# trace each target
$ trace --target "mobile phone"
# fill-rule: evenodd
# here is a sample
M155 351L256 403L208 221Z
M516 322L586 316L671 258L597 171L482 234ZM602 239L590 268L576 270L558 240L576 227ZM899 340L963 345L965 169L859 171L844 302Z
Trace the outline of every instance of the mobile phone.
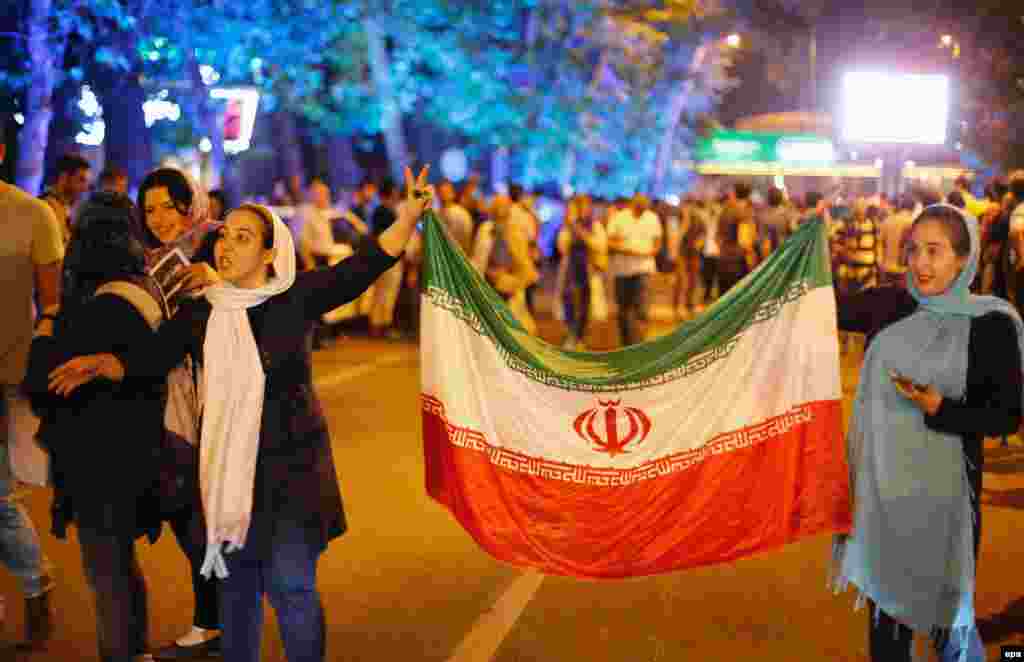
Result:
M889 375L892 380L900 386L905 389L913 391L924 391L927 387L916 382L904 376L893 370L889 370Z

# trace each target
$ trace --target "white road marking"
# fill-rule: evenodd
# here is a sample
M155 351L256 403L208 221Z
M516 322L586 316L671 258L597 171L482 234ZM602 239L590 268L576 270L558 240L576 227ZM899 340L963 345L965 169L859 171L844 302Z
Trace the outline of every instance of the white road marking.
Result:
M328 389L373 372L381 368L405 362L412 362L413 358L403 355L391 355L370 362L331 372L330 374L314 380L314 387Z
M448 662L489 662L542 583L545 575L532 571L527 571L514 580L491 607L480 616L456 648Z

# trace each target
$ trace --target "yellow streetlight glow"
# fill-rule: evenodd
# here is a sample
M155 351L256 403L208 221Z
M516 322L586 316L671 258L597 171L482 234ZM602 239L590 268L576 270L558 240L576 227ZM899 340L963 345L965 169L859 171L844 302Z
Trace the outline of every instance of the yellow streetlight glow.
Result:
M742 40L740 35L736 33L733 33L727 36L726 41L727 45L732 48L736 48L740 47Z
M953 38L951 34L946 34L941 36L941 42L944 47L948 47L953 43Z

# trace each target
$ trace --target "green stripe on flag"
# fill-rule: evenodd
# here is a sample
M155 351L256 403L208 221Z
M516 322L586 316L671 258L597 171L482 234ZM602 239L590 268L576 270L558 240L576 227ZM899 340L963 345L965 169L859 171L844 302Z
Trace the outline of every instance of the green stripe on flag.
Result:
M784 303L797 299L813 289L832 285L827 239L823 221L806 222L739 285L729 291L699 317L684 324L670 334L640 344L609 352L578 352L563 350L526 333L500 296L473 267L464 253L454 244L433 212L428 211L424 223L424 254L422 282L425 303L449 311L495 344L508 366L537 381L573 390L600 391L621 391L642 388L681 377L729 353L743 329L775 317Z

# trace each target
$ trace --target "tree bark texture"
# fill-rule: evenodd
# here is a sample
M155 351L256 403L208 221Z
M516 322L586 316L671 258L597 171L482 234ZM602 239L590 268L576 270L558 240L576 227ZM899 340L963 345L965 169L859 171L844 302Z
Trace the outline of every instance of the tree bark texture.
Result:
M25 121L19 140L18 159L15 177L17 185L32 194L37 194L43 185L46 152L50 123L53 116L53 94L57 76L57 65L63 58L63 44L50 44L48 25L51 9L51 0L30 0L27 21L27 42L31 80L26 96Z
M402 127L402 114L390 72L390 59L386 45L386 34L375 18L369 17L364 20L364 28L367 38L370 67L378 102L382 108L381 130L384 135L391 176L397 182L403 181L403 171L408 162L408 153Z
M100 79L101 86L98 92L103 108L106 127L105 148L105 166L116 165L126 169L130 188L138 185L153 166L153 146L151 132L146 126L143 108L145 93L139 81L139 74L135 72L124 74L112 72Z
M278 158L279 175L284 178L291 193L298 200L302 192L302 184L305 180L302 152L299 134L294 115L280 104L277 110L271 114L272 135L274 150Z

